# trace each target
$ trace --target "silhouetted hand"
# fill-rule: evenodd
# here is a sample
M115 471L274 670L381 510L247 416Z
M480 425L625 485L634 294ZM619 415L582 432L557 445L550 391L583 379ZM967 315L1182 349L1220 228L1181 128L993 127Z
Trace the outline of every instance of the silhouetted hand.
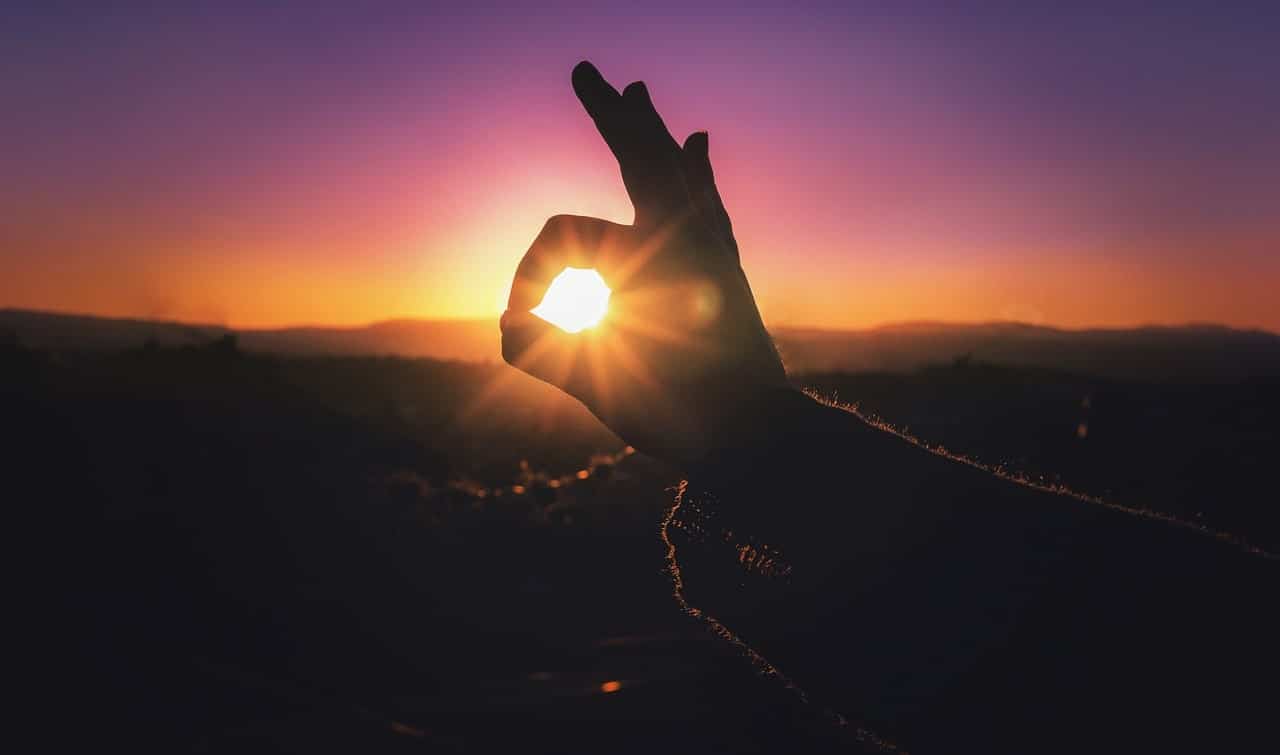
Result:
M555 216L548 220L517 269L502 327L503 357L509 363L574 395L624 440L643 451L678 463L697 461L722 445L748 407L787 384L784 368L762 322L740 262L730 222L714 182L705 132L692 133L681 149L669 133L641 82L630 83L620 95L589 62L582 62L573 70L573 88L620 164L622 176L635 209L635 224L629 227L589 217ZM608 318L596 327L572 335L532 314L549 284L565 267L596 268L613 290Z
M636 211L635 226L561 215L548 222L519 266L502 325L506 361L569 392L636 448L680 464L687 479L662 527L677 599L689 613L711 623L719 635L747 645L754 661L838 717L856 752L892 739L927 752L1209 752L1268 740L1268 700L1239 681L1239 671L1262 663L1280 630L1263 596L1274 592L1274 574L1259 568L1258 551L1200 529L1026 483L935 452L792 389L755 306L712 175L704 133L676 145L638 82L619 94L587 63L574 69L574 88L617 158ZM615 291L607 321L573 336L529 313L564 267L595 267Z

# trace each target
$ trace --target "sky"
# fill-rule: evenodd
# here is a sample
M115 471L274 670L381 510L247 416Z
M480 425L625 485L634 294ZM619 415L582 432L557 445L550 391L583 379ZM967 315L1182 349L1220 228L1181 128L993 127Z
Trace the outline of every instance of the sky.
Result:
M920 320L961 321L1017 320L1069 328L1207 322L1280 331L1280 11L1216 3L1077 6L1053 13L1018 4L900 3L545 3L491 4L268 2L75 4L6 2L0 18L0 306L257 327L360 324L392 318L498 317L515 266L548 215L574 212L628 223L633 216L614 161L571 92L568 73L579 59L590 59L619 87L643 79L677 139L706 129L718 178L766 324L841 328Z

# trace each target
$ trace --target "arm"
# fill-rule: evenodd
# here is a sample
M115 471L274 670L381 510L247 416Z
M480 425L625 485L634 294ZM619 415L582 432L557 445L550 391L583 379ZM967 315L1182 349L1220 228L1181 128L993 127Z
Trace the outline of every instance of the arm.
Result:
M1245 680L1275 675L1274 637L1280 635L1266 596L1275 594L1274 560L1185 526L1013 482L966 463L938 455L795 391L762 398L733 434L737 441L689 467L687 486L664 528L685 605L724 627L808 694L877 735L921 751L1204 751L1261 741L1266 697Z
M615 156L637 212L633 226L562 215L548 222L518 267L502 326L503 355L509 363L567 391L633 446L686 471L688 484L665 526L679 598L793 679L812 699L865 723L867 729L925 751L1222 751L1224 742L1257 743L1265 716L1246 679L1274 680L1276 621L1267 614L1275 592L1274 561L1185 528L1020 484L933 453L791 388L756 307L711 169L705 133L676 144L640 82L619 93L586 62L573 70L574 89ZM530 313L550 280L568 265L597 268L615 291L607 321L595 329L568 335Z

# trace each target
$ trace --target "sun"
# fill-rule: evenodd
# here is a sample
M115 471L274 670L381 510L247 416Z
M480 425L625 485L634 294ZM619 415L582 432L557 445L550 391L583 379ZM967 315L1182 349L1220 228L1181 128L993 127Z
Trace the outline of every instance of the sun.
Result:
M569 333L576 333L599 324L607 312L611 290L596 270L566 267L550 284L538 306L529 311Z

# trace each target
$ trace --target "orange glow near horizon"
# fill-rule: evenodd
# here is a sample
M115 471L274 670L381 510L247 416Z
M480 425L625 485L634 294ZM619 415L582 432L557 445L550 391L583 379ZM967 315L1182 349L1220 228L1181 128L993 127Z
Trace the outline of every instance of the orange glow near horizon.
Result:
M1274 281L1280 280L1280 255L1231 260L1204 253L1204 262L1169 261L1159 266L1118 258L1092 258L1084 251L1054 250L1007 265L1001 259L1012 251L988 250L984 256L958 249L953 260L883 264L883 253L822 254L832 268L828 273L801 274L783 255L771 255L749 245L757 237L767 244L781 234L750 218L737 226L745 266L767 325L857 329L904 321L976 322L1010 320L1069 328L1208 322L1280 332L1280 308L1273 295ZM260 328L312 325L348 328L396 318L496 320L505 305L514 266L542 223L527 211L524 230L504 232L509 249L489 256L459 254L460 270L426 251L376 254L348 259L339 251L317 254L319 262L309 263L301 253L283 252L297 263L283 265L275 254L204 256L197 246L187 257L158 264L144 258L135 266L117 257L84 255L70 264L9 268L0 279L0 307Z
M1046 28L989 28L942 4L922 18L868 25L849 9L741 9L734 22L658 6L563 13L515 5L500 14L463 7L445 15L418 9L385 24L359 5L324 18L309 10L227 10L217 21L175 7L172 17L124 12L48 26L19 19L3 30L15 64L0 67L0 87L9 106L0 129L0 307L260 328L364 325L393 318L498 320L517 264L548 216L575 213L628 224L633 214L614 159L570 90L569 71L585 55L618 85L642 78L676 139L703 129L753 292L767 325L857 329L904 321L980 322L1007 319L1068 328L1211 322L1280 332L1280 225L1279 145L1271 132L1280 95L1255 62L1275 46L1246 20L1221 11L1212 18L1237 27L1231 47L1210 47L1200 28L1161 27L1145 15L1122 35L1059 19ZM1083 48L1109 50L1080 61Z

